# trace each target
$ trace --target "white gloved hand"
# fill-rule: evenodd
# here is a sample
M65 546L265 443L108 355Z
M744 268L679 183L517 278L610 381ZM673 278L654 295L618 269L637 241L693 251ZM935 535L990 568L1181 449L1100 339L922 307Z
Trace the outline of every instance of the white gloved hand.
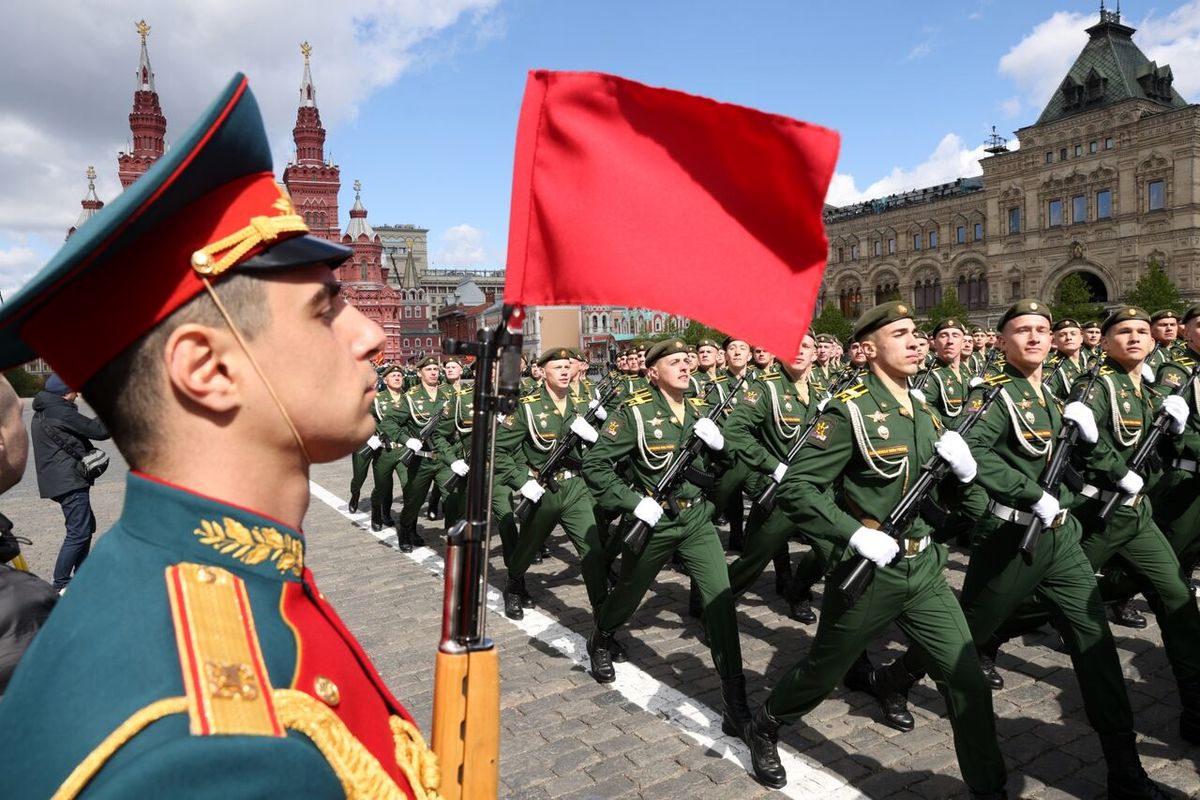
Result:
M595 429L587 420L580 416L576 416L572 421L569 427L570 431L589 444L597 441L598 435Z
M694 424L694 432L711 450L718 451L722 450L724 446L724 439L723 435L715 423L711 420L707 418L701 418Z
M422 444L420 440L416 438L410 438L405 443L405 447L415 453L422 451Z
M521 495L534 503L539 502L545 492L545 488L539 484L536 480L530 478L518 491Z
M1117 484L1120 491L1128 495L1135 495L1141 492L1144 487L1144 481L1141 476L1131 470L1124 475Z
M852 535L849 541L850 547L857 553L873 562L879 567L886 567L895 557L899 551L899 544L895 539L877 530L864 527L860 527Z
M962 483L970 483L975 477L977 473L977 465L965 440L955 431L946 431L933 446L938 455L947 462L958 480Z
M469 465L462 459L458 459L451 463L450 468L454 474L464 477L469 473Z
M913 388L909 390L909 395L919 403L926 404L927 402L926 396L922 390Z
M784 462L780 462L774 470L772 474L773 480L777 483L781 483L788 468L788 464Z
M1141 374L1143 382L1148 383L1154 383L1156 379L1156 375L1154 370L1148 363L1143 362L1141 366Z
M1171 419L1169 430L1173 434L1181 434L1185 428L1190 414L1187 402L1183 397L1176 395L1169 395L1163 401L1163 408L1170 415Z
M1061 507L1057 499L1048 493L1043 492L1042 497L1034 503L1031 509L1032 513L1041 520L1044 525L1049 526L1060 511Z
M1065 406L1062 416L1066 420L1072 420L1077 426L1081 437L1087 444L1095 444L1098 439L1098 430L1093 412L1080 401L1072 401Z
M661 518L663 514L663 510L660 504L650 497L643 497L633 511L634 516L653 528Z
M595 415L596 419L603 421L607 419L608 415L607 411L600 405L598 400L593 400L589 402L589 409L595 409Z

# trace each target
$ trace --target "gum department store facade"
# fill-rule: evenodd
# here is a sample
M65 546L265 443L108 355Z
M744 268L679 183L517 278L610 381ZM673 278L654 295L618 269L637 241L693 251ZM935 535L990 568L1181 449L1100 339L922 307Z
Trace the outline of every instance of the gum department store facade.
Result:
M1006 305L1021 297L1056 298L1060 283L1069 275L1080 274L1100 303L1115 304L1131 290L1152 261L1157 261L1186 299L1200 298L1200 106L1187 103L1172 87L1171 67L1151 62L1132 40L1134 29L1121 24L1119 13L1101 11L1101 21L1087 30L1089 40L1035 124L1016 131L1021 149L1010 152L996 136L981 162L983 175L844 207L826 207L825 222L831 251L819 302L836 304L850 320L876 303L897 297L908 300L922 314L952 286L977 323L994 323Z

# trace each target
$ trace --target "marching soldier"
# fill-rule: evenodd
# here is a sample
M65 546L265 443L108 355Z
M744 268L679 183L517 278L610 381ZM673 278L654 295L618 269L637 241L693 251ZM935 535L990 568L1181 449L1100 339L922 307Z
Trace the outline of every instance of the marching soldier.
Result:
M607 590L607 569L597 527L592 498L580 474L581 459L578 453L552 476L541 476L542 467L560 439L572 432L589 445L597 440L597 432L584 417L590 407L591 397L575 399L570 396L571 353L567 348L551 348L537 359L546 376L538 390L523 397L516 412L504 418L497 430L495 453L497 477L503 476L506 486L534 503L535 507L522 527L507 566L508 574L504 592L505 614L512 619L523 619L523 607L532 607L533 603L525 585L525 574L555 526L561 524L579 554L583 578L593 611L599 608ZM546 477L552 477L559 487L553 491L544 485Z
M756 372L756 378L760 378L767 373L775 369L775 357L768 351L762 348L753 347L751 357L751 366Z
M980 326L973 326L970 332L973 347L968 367L972 373L977 374L981 372L987 359L990 349L987 330Z
M822 334L816 336L815 364L812 369L813 379L822 386L827 387L832 385L836 362L833 356L837 342L836 338L830 334Z
M301 523L309 503L309 464L340 460L370 435L375 375L369 359L385 344L384 332L341 297L334 270L352 251L312 235L274 178L269 145L253 95L240 74L147 173L73 235L45 269L5 304L0 325L0 357L7 368L41 354L72 386L81 386L131 466L121 518L102 538L22 660L0 706L0 750L21 766L5 770L3 794L11 798L140 797L437 797L438 766L414 725L320 591L309 568ZM64 318L90 332L88 342L60 334Z
M1178 338L1179 319L1176 312L1169 309L1156 311L1151 317L1151 331L1155 344L1155 349L1145 361L1155 372L1173 357Z
M596 614L595 628L587 643L593 677L602 684L616 680L612 662L613 634L632 616L663 565L677 552L699 588L710 650L723 687L723 730L730 735L740 735L749 716L736 618L721 542L712 523L712 507L699 487L685 479L675 494L680 510L678 518L664 517L664 506L648 496L693 430L714 458L723 458L724 438L714 422L704 417L709 405L701 398L685 398L689 375L684 341L668 339L656 345L646 356L654 386L632 398L603 425L598 442L584 455L583 473L599 504L615 512L630 514L653 528L644 551L638 555L626 550L621 555L619 580ZM632 464L634 489L616 472L613 465L623 462ZM692 465L704 469L704 456Z
M933 331L932 346L938 358L923 389L926 402L935 409L946 426L952 429L956 427L964 408L972 373L961 361L966 340L964 323L955 318L949 318L938 322Z
M735 458L727 469L722 472L713 491L712 497L718 517L724 519L729 525L728 551L739 552L743 549L744 521L744 507L743 490L750 475L750 468ZM726 337L722 348L726 357L726 366L720 371L713 397L714 403L723 401L738 379L745 376L749 379L751 349L748 343L735 337ZM693 581L691 611L697 611L695 586ZM734 398L733 403L737 403L740 398Z
M953 473L943 490L955 494L974 479L977 468L964 441L943 425L935 411L909 394L905 380L917 370L919 355L908 305L892 301L871 309L856 322L855 339L863 343L870 371L865 379L832 399L821 419L828 424L814 436L785 474L778 498L783 511L808 535L823 538L845 551L828 577L831 585L841 584L863 556L878 565L873 579L858 602L850 607L840 591L825 594L820 625L805 658L786 672L746 729L755 777L768 786L779 789L787 780L775 745L781 725L794 723L822 701L870 641L894 622L928 654L951 719L960 769L974 797L1004 798L1007 772L997 744L991 698L961 610L945 578L946 548L931 541L931 526L916 519L901 542L871 527L884 519L935 449L951 466ZM829 488L840 478L841 492L837 498ZM892 563L900 550L904 557Z
M376 431L372 440L352 453L352 476L348 509L350 513L356 513L359 507L361 487L365 481L368 470L373 469L376 462L386 446L379 434L379 423L402 394L404 379L403 370L397 365L386 366L381 377L384 385L373 401L371 412L376 424ZM371 526L373 531L382 530L382 520L373 502Z
M1083 344L1082 351L1088 361L1086 365L1089 369L1096 358L1100 357L1101 349L1100 343L1102 336L1100 324L1097 320L1085 321L1082 325L1082 332Z
M705 338L699 340L697 344L697 370L693 375L703 388L718 377L718 369L717 356L720 349L719 344L714 340Z
M1083 345L1082 330L1074 319L1065 318L1053 323L1053 344L1057 351L1057 356L1050 374L1044 376L1045 386L1052 394L1064 402L1076 380L1088 370L1082 350Z
M1074 420L1079 427L1082 449L1096 442L1098 435L1093 413L1079 401L1069 403L1062 412L1042 385L1042 367L1051 339L1051 314L1046 304L1033 300L1021 300L1010 307L1000 319L1000 344L1007 358L1004 370L986 380L987 387L1000 386L1000 397L966 437L978 465L977 484L990 495L986 513L974 530L961 604L974 641L984 643L1029 594L1055 609L1056 623L1074 664L1087 717L1099 735L1108 768L1108 798L1166 798L1143 771L1135 746L1132 712L1120 664L1092 568L1080 546L1082 528L1059 502L1071 498L1065 486L1052 495L1038 484L1064 419ZM912 649L902 658L876 671L871 683L885 694L880 699L891 726L910 731L913 722L902 700L916 676L925 672L925 658ZM1046 527L1031 564L1024 563L1017 550L1028 524L1036 516ZM984 387L976 389L968 408L979 408ZM985 674L989 673L990 659L981 653Z
M433 486L438 489L442 500L445 530L449 531L465 514L466 477L469 472L469 459L474 418L473 386L463 386L460 380L449 385L453 394L434 432L431 443L432 450L439 465ZM452 360L447 362L446 369L448 376L453 373L452 367L458 362ZM402 552L411 552L412 546L401 541L400 548Z

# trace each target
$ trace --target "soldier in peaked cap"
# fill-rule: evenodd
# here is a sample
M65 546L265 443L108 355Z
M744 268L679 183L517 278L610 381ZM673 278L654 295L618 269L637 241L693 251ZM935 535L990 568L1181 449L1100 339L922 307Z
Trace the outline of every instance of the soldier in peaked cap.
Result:
M961 361L966 329L964 324L959 318L948 318L940 321L934 327L931 345L937 355L937 361L923 390L926 401L935 409L948 427L955 428L964 408L972 372Z
M1147 358L1146 363L1156 371L1173 357L1178 342L1179 332L1179 314L1170 308L1154 312L1150 317L1151 332L1156 344L1154 352Z
M376 425L376 431L372 437L352 454L352 475L348 505L349 513L358 512L361 488L365 481L367 472L373 469L376 462L385 449L385 444L380 435L379 423L403 393L404 375L400 365L387 365L380 375L383 386L378 392L372 404L371 412ZM371 525L373 531L381 531L383 523L379 505L372 502Z
M1083 343L1082 351L1087 360L1087 368L1090 368L1095 359L1098 358L1102 351L1100 345L1102 334L1099 321L1093 320L1089 320L1082 323L1081 327Z
M1053 345L1057 351L1057 356L1049 365L1049 374L1043 376L1044 384L1050 392L1061 400L1065 400L1078 377L1088 370L1082 351L1083 340L1081 328L1076 320L1065 318L1052 323Z
M202 116L147 173L79 230L45 268L0 310L0 359L6 367L42 355L70 384L80 386L131 466L122 516L100 541L21 663L0 707L0 753L21 754L21 769L6 770L4 794L24 798L198 796L435 797L439 770L415 727L313 582L300 525L309 501L308 465L343 458L371 434L375 376L370 360L384 343L383 331L342 299L332 271L351 251L311 235L272 175L270 151L256 103L239 74ZM84 347L77 331L93 332Z

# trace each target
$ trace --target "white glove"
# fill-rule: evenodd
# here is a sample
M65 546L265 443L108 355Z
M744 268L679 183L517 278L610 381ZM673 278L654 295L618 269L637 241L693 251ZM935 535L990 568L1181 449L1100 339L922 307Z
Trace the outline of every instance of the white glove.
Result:
M923 404L927 403L926 397L923 391L919 389L909 389L909 395L919 403Z
M598 435L595 429L587 420L580 416L576 416L572 421L569 427L570 431L589 444L597 441Z
M598 400L593 400L589 402L589 409L595 409L595 415L596 419L603 421L607 419L608 414L606 410L600 405Z
M545 488L539 484L536 480L530 478L518 491L521 495L534 503L539 502L545 492Z
M1078 427L1080 435L1084 441L1091 445L1098 441L1098 430L1093 412L1080 401L1072 401L1066 405L1062 415L1064 419L1073 421Z
M711 420L707 418L701 418L694 424L694 433L703 441L706 446L715 451L719 451L723 449L724 443L724 439L723 435L715 423Z
M469 471L469 466L463 459L458 459L451 463L450 468L452 472L461 477L465 477Z
M633 511L634 516L648 525L652 527L656 525L663 515L663 510L659 503L654 500L650 497L643 497Z
M1144 480L1136 473L1131 470L1123 477L1118 482L1118 487L1120 491L1128 495L1135 495L1141 492L1144 487Z
M879 531L861 526L852 535L849 541L850 547L857 553L873 562L879 567L886 567L895 557L899 550L899 543L890 536Z
M1049 526L1060 511L1061 507L1057 499L1048 493L1043 492L1042 497L1034 503L1031 510L1033 514L1041 520L1044 525Z
M1163 407L1170 416L1171 420L1169 429L1172 434L1181 434L1185 429L1190 412L1187 403L1182 396L1174 395L1170 395L1165 398L1163 402Z
M1156 377L1154 369L1147 363L1143 362L1141 366L1141 372L1142 380L1147 383L1152 383L1155 381Z
M421 452L422 448L422 444L420 440L416 438L410 438L405 443L405 447L415 453Z
M977 473L977 465L965 440L955 431L946 431L933 446L938 455L946 461L958 480L962 483L970 483L975 477Z
M788 468L788 464L784 462L780 462L774 470L772 474L773 480L777 483L781 483Z

